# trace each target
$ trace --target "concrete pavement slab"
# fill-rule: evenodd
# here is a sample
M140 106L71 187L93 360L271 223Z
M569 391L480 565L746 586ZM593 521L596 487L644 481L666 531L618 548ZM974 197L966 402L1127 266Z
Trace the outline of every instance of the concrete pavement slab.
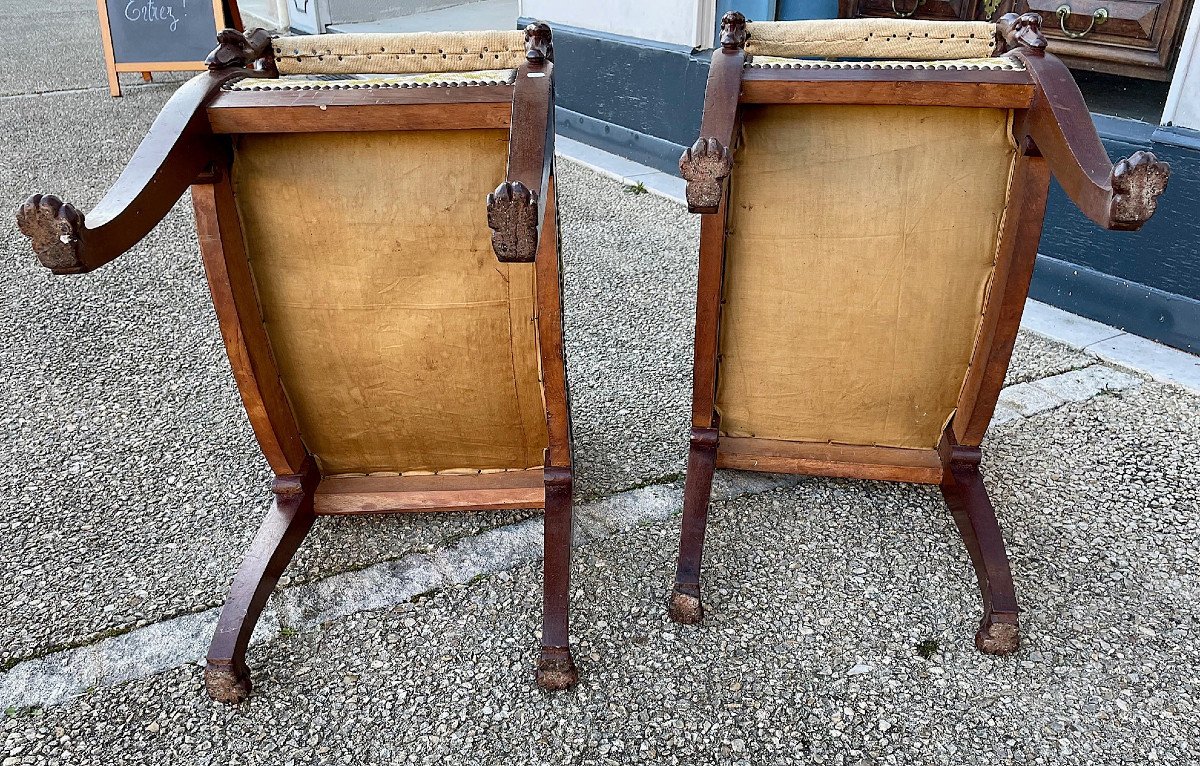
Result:
M665 618L678 519L638 526L576 552L573 633L582 679L577 691L550 696L536 690L531 671L539 609L539 567L532 563L388 609L359 614L253 648L257 692L246 705L229 709L202 697L199 667L185 667L94 693L69 706L17 713L3 721L4 747L28 762L110 763L134 752L141 763L580 763L1064 764L1191 763L1200 753L1192 721L1197 711L1200 558L1194 447L1200 423L1181 416L1196 400L1178 389L1151 383L1135 391L1107 393L997 430L989 442L984 475L1003 523L1023 609L1023 648L1010 658L982 656L970 643L980 608L971 568L936 489L816 478L713 506L704 577L709 614L699 627L677 627Z

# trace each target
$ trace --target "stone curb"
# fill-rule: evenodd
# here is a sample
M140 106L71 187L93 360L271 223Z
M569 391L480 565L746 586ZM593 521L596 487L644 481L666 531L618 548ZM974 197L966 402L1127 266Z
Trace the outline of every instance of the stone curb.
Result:
M534 518L470 536L432 554L416 554L277 591L263 615L251 641L256 644L279 637L286 630L312 630L327 622L355 613L397 606L428 593L539 560L542 556L542 518ZM215 608L157 623L90 645L22 662L0 676L0 707L17 709L63 703L94 688L111 686L202 660L221 610ZM1006 423L1090 399L1104 391L1133 390L1144 383L1139 377L1099 364L1009 387L1002 392L992 424ZM667 520L682 510L683 483L676 481L634 489L575 507L575 547L602 540L642 525ZM802 477L723 471L714 478L712 500L720 502L796 485Z
M433 554L417 554L276 591L252 637L252 645L275 639L286 630L313 630L323 623L358 612L393 607L430 592L539 560L542 556L542 519L535 518L467 537ZM217 608L160 622L85 646L22 662L0 676L0 708L25 708L63 703L94 688L106 687L162 672L185 664L202 662L221 610ZM631 490L576 507L576 547L620 533L636 526L669 518L682 509L682 486L677 482ZM713 500L727 500L796 484L797 477L727 474L718 475L713 488Z

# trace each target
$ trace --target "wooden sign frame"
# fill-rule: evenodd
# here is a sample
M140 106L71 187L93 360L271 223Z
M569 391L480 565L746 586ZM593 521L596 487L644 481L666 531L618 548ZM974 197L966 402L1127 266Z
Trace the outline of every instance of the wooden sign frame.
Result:
M105 65L110 93L114 98L122 95L118 73L140 72L146 81L151 80L151 73L157 71L201 71L206 69L205 61L137 62L116 62L106 0L97 0L98 14L105 59ZM241 24L235 0L228 0L230 11L226 20L225 0L212 0L214 16L214 46L216 42L216 34L233 22L240 31Z

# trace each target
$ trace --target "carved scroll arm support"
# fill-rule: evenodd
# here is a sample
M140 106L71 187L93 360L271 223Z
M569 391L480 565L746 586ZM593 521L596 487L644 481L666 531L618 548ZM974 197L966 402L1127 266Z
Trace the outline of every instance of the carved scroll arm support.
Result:
M686 195L689 211L695 213L715 213L719 208L724 182L733 168L733 145L737 119L737 109L745 60L746 20L740 12L728 12L722 19L721 48L713 52L707 84L699 138L692 146L686 149L680 159L681 174L686 181Z
M526 28L526 62L517 69L514 87L506 179L487 198L488 225L492 230L493 249L499 261L529 263L535 261L543 223L554 152L553 50L550 29L545 23L533 23Z
M1023 61L1038 85L1038 92L1025 117L1024 131L1030 138L1073 203L1090 219L1105 229L1136 231L1154 214L1158 198L1166 188L1171 168L1149 152L1140 151L1112 165L1092 122L1090 113L1068 69L1055 57L1034 49L1017 49L1013 54Z
M233 30L226 30L217 38L221 44L209 58L210 71L200 74L179 88L164 107L114 185L95 208L86 215L53 195L33 194L17 211L18 228L29 238L41 263L57 274L87 273L113 260L139 242L155 226L216 156L216 146L203 108L227 81L240 78L269 76L271 70L258 71L241 68L248 63L246 55L262 56L262 46L269 50L269 37L259 29L244 35L233 31L239 40L232 42L222 38ZM230 54L230 47L237 47L245 54L240 57ZM226 54L221 62L213 59L220 53Z

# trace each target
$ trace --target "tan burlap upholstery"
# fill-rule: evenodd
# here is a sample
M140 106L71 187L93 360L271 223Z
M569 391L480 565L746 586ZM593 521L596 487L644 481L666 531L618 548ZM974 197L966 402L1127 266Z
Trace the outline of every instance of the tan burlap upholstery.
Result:
M515 68L525 61L524 33L520 31L482 31L478 32L438 32L379 34L333 34L277 37L272 41L279 74L330 74L353 73L402 74L429 72L460 72Z
M862 19L768 22L748 23L747 53L756 56L923 60L978 58L991 56L996 50L995 25L987 22L956 22L872 18Z
M953 410L967 370L993 268L1015 154L1008 111L999 109L891 106L770 105L743 107L742 140L731 177L717 405L724 434L788 440L913 448L935 448Z
M484 200L504 176L509 140L505 129L244 135L236 143L233 179L248 252L272 349L305 442L326 474L524 468L541 465L547 440L535 327L534 264L500 264L492 250Z

